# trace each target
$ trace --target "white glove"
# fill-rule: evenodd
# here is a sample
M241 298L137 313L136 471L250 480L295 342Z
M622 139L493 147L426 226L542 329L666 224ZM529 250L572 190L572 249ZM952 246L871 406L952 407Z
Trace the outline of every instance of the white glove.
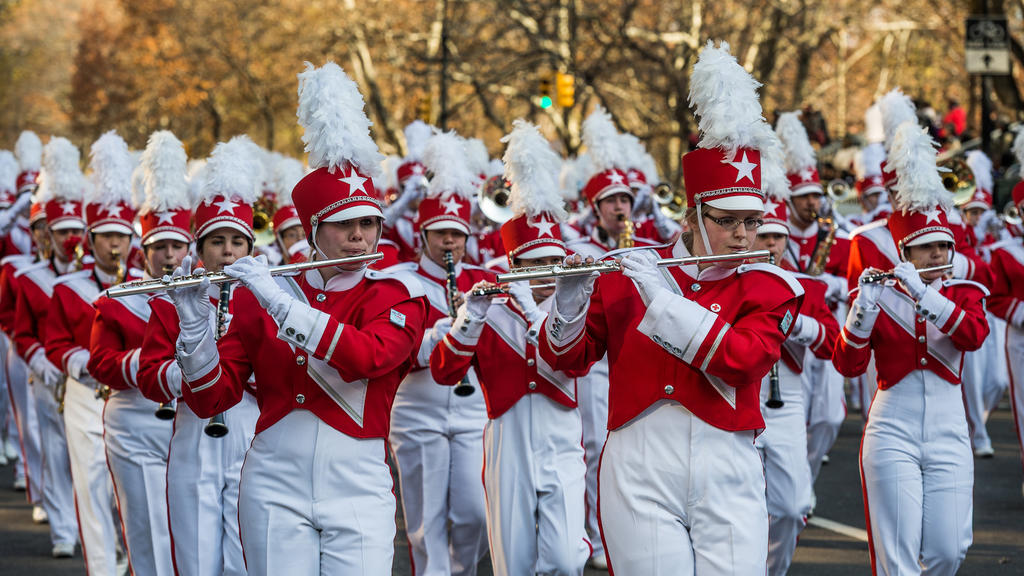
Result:
M865 282L866 277L876 274L877 270L870 268L863 270L858 280L860 290L857 299L862 308L871 309L875 308L879 297L885 286L880 282Z
M0 213L0 233L6 234L16 221L19 215L31 203L31 194L25 193L18 197L12 206Z
M580 315L588 303L596 278L595 274L573 276L561 276L556 278L555 299L556 312L564 318L573 319ZM575 255L568 255L564 261L564 265L573 265Z
M270 273L266 257L262 255L257 257L247 256L239 259L224 268L223 272L227 275L242 282L253 294L261 305L279 324L283 322L294 299L287 295L273 279Z
M633 280L645 305L650 305L660 293L667 290L662 284L662 280L658 272L656 263L658 259L654 251L648 250L636 250L628 253L622 260L623 274Z
M526 281L513 282L508 285L509 294L518 305L526 317L528 324L532 325L541 320L545 317L545 313L540 310L533 297L533 293L527 280Z
M682 226L677 222L662 212L659 206L655 206L652 212L655 223L655 227L660 237L664 241L668 241L675 238L678 234L682 232Z
M820 277L826 283L827 287L825 298L827 302L846 302L848 294L848 283L846 278L823 273Z
M90 351L82 349L75 352L67 359L67 365L68 375L72 378L79 381L84 377L89 375L88 371L86 367L90 356Z
M188 287L180 287L168 290L168 295L174 304L178 314L180 330L179 339L185 346L186 351L191 352L207 333L212 330L210 323L213 312L213 308L208 295L210 283L205 277L199 285ZM181 266L174 271L172 278L192 274L200 274L206 271L201 268L192 271L192 258L190 254L183 259Z
M436 321L432 328L425 330L417 356L417 362L422 366L428 366L430 355L434 348L451 329L454 320L448 316L443 316Z
M402 194L383 211L384 219L389 225L397 220L405 211L408 205L414 200L420 196L422 188L415 184L413 178L407 181Z
M54 388L64 376L60 369L50 362L43 349L38 349L29 360L29 367L34 374L39 377L43 385L50 389Z
M484 321L492 302L491 298L485 295L476 295L471 292L466 295L464 306L469 319L475 322L480 322Z
M902 262L894 268L893 273L901 285L910 295L915 301L921 299L924 295L927 288L913 264L909 262Z

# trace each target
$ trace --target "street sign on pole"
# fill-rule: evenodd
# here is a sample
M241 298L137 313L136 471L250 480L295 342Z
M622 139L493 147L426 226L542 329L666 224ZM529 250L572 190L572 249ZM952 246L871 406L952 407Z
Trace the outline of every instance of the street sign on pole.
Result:
M966 65L968 74L997 75L1005 75L1010 74L1010 41L1006 16L969 16L966 21L965 47Z

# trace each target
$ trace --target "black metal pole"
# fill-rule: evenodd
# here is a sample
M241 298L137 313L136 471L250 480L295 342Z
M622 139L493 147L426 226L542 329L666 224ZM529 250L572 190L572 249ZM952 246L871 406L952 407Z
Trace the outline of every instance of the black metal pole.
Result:
M991 100L991 77L984 74L981 78L982 100L981 104L982 108L981 134L982 144L982 149L986 155L991 155L991 135L994 128L991 116L992 105Z

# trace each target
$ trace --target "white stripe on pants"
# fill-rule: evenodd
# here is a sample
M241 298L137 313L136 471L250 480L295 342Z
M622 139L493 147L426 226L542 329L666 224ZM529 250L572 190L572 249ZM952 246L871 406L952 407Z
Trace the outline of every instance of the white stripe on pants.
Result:
M168 448L172 432L172 423L155 417L154 413L158 404L145 398L135 389L114 391L107 402L104 411L104 434L107 462L113 482L128 555L134 573L138 575L167 576L173 574L170 539L168 528L166 486Z
M699 574L763 576L767 568L768 526L763 469L754 443L754 431L730 432L711 427L676 402L660 400L624 426L610 432L600 464L600 517L609 563L617 576L650 576Z
M117 573L116 545L119 538L112 485L105 454L102 418L103 400L95 398L95 388L89 379L87 384L68 377L66 386L64 419L68 450L84 558L90 575L113 575Z
M40 435L40 425L37 415L36 401L34 397L34 387L29 385L29 371L27 365L16 352L13 346L8 346L4 358L9 393L14 410L19 434L20 455L19 469L15 475L26 476L29 500L38 506L42 501L42 451Z
M69 544L78 542L79 536L67 443L64 427L64 420L57 410L57 403L54 397L53 390L44 386L39 378L33 375L31 384L36 405L42 454L41 469L42 505L48 517L52 544Z
M168 455L167 480L168 515L175 568L179 576L233 576L246 574L239 534L238 515L239 481L245 453L252 440L259 411L253 396L245 391L240 402L223 414L230 432L222 438L212 438L203 433L207 419L198 418L184 402L178 402L173 434Z
M861 471L867 506L874 566L878 574L906 576L916 574L951 575L956 573L972 540L972 520L973 460L961 390L931 372L916 370L889 389L878 391L871 406L861 448Z
M582 427L578 410L567 408L540 394L527 394L499 418L488 421L484 434L484 486L487 497L487 518L492 564L495 576L517 576L529 574L556 575L580 575L592 551L585 530L585 466L581 441Z
M306 410L295 410L255 437L243 467L239 506L239 517L248 573L253 576L276 575L305 576L334 575L357 576L379 576L392 573L396 507L391 476L386 459L386 444L383 438L357 439L339 432Z

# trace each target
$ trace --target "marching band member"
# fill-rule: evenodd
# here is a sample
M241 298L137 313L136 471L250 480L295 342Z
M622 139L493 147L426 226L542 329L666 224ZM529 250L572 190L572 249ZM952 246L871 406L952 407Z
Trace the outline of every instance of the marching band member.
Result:
M55 281L47 318L45 343L47 358L66 375L64 418L83 554L89 574L116 575L118 533L113 488L105 454L103 419L105 397L98 383L87 370L89 343L95 311L92 303L102 290L121 281L127 273L125 262L129 252L134 211L130 206L132 161L126 143L114 132L107 132L92 144L90 166L92 183L86 187L85 206L87 242L93 261L79 270L61 276Z
M284 264L304 262L308 260L309 245L297 213L291 198L292 191L295 185L305 174L305 170L300 161L292 158L283 158L275 164L276 194L275 198L277 205L273 218L273 228L277 245L282 255Z
M411 372L402 380L394 398L389 439L397 470L414 574L475 574L477 565L487 551L485 496L479 478L483 463L483 431L488 417L482 393L460 396L451 388L438 385L428 369L431 351L453 323L448 313L458 304L452 302L452 290L462 294L479 281L494 278L484 269L462 263L470 229L471 198L475 190L475 176L465 163L462 140L452 132L431 136L423 151L424 166L432 173L428 196L420 202L415 224L421 238L422 251L416 273L429 304L424 325L434 327L424 335ZM445 253L451 257L453 278L449 278ZM479 388L475 372L468 377L473 388Z
M172 432L172 422L154 417L159 404L144 397L138 389L138 376L143 338L150 316L149 295L141 294L112 300L104 292L93 302L96 312L92 323L87 370L94 379L111 390L103 412L103 424L106 459L114 489L129 563L135 573L162 576L173 574L167 515L167 461ZM176 267L187 252L190 241L187 231L173 229L174 215L161 221L160 190L151 185L148 198L144 178L132 179L130 175L134 162L130 162L127 188L135 187L134 198L144 199L140 217L141 239L145 260L142 280L162 276L167 267ZM135 208L121 204L105 211L112 217L115 210L121 210L117 224L130 230ZM153 180L153 155L151 151L140 170L140 176ZM131 198L130 190L124 190L122 200L127 203ZM186 227L190 211L186 208L183 213ZM133 271L127 280L137 279ZM87 214L95 208L87 205Z
M168 517L175 570L178 575L241 574L247 573L239 537L238 498L241 469L246 452L252 440L259 410L251 392L242 392L236 405L221 415L229 432L223 437L214 437L205 431L210 415L201 414L178 402L168 457L167 488ZM217 271L253 252L255 236L252 227L253 205L260 192L261 166L255 145L247 137L241 136L216 146L204 168L194 175L201 180L193 221L196 253L208 270ZM179 393L180 377L174 359L175 343L182 321L167 295L150 299L151 316L140 355L139 386L150 399L168 403ZM176 200L182 192L185 158L181 144L168 132L154 134L147 149L154 174L146 184L148 196L151 185ZM221 291L216 288L203 291L209 301L220 305ZM227 325L236 308L229 300L228 314L209 324ZM165 214L174 226L177 212Z
M239 496L239 524L248 574L384 574L391 571L395 530L395 502L385 449L392 397L418 349L426 310L417 281L406 275L375 272L359 263L313 270L291 277L271 277L264 259L242 258L223 270L244 284L233 296L234 321L218 343L208 320L213 310L207 295L208 281L195 288L178 288L171 292L182 325L176 350L184 378L184 399L199 416L210 416L235 405L244 395L250 375L255 375L255 389L261 408L256 435L247 454ZM382 210L369 178L379 169L380 154L369 136L369 124L357 86L332 62L319 69L309 66L299 77L299 117L313 170L298 183L292 196L316 260L372 254L381 232Z
M537 353L537 333L553 303L552 290L515 282L502 302L487 296L471 294L459 311L459 316L430 355L431 374L440 384L455 385L472 368L478 371L489 418L484 433L484 486L487 496L487 530L494 573L499 576L529 574L581 574L592 550L585 529L585 466L582 442L582 423L576 407L576 374L553 370ZM517 214L500 228L511 268L561 263L567 253L557 224L567 216L556 186L560 160L536 127L522 120L515 121L505 156L512 185L510 203ZM479 290L494 285L482 280L473 287Z
M801 285L805 295L792 332L783 344L781 358L773 369L780 394L774 399L770 374L762 379L760 397L762 415L765 421L765 431L754 440L765 466L766 498L769 522L768 575L783 575L788 571L799 535L811 510L813 478L808 446L811 434L806 407L813 399L802 382L811 357L830 361L839 329L838 324L826 302L827 284L818 277L789 270ZM786 197L786 189L769 192L765 207L764 224L758 228L753 246L755 250L769 250L785 270L792 265L784 259L789 232ZM782 406L768 405L770 400L782 400Z
M655 242L635 236L635 228L631 222L634 192L629 184L619 137L609 114L601 107L593 111L583 123L583 140L587 148L583 194L596 218L596 223L589 234L567 243L569 252L596 259L602 258L610 250L627 247L631 244L654 246ZM588 374L580 379L579 409L583 422L583 439L587 465L587 530L594 548L590 564L598 568L605 568L607 564L601 539L598 517L598 480L599 458L607 436L609 371L607 359L603 359L591 366Z
M863 374L873 351L878 371L878 390L871 404L861 447L861 471L873 571L884 574L955 574L971 542L973 466L966 415L959 385L963 351L977 349L989 332L984 310L985 287L970 281L941 279L942 271L918 272L922 269L950 263L954 236L943 209L949 200L935 166L935 145L914 119L898 127L890 145L888 163L898 175L896 205L888 224L903 260L890 274L898 283L871 281L872 268L862 273L851 310L835 350L834 364L846 376Z
M791 269L817 278L827 286L825 300L835 310L847 299L847 283L845 276L850 244L845 232L838 227L834 206L829 210L830 216L821 217L824 192L817 169L816 155L798 112L781 113L776 124L776 131L785 149L785 168L792 192L787 202L789 236L786 243L786 256ZM846 414L844 399L844 381L831 364L831 354L824 357L812 355L807 358L801 375L805 391L805 410L807 459L810 465L812 484L817 477L823 460L835 441Z
M544 326L539 347L544 358L555 369L583 369L608 354L610 368L609 433L601 458L599 514L610 569L619 574L752 574L765 572L768 541L763 467L753 443L756 430L765 427L758 404L760 379L779 358L781 345L792 329L804 291L796 281L779 267L757 264L738 267L712 264L657 268L657 257L728 254L749 250L765 209L761 181L784 180L779 141L762 117L755 82L728 51L727 43L716 49L709 41L692 73L690 98L700 119L701 147L683 156L690 231L670 247L629 252L622 260L623 274L558 277L554 308ZM762 163L762 156L775 154L777 161Z
M54 557L72 557L79 534L66 437L58 399L66 377L60 368L47 358L44 340L54 283L59 276L74 271L73 251L80 241L84 228L81 200L85 182L79 168L79 151L66 139L54 136L43 150L38 197L46 216L44 229L40 222L39 235L46 235L52 257L36 264L23 267L15 274L17 299L14 321L13 341L19 354L27 363L31 374L42 448L42 504L49 521Z
M418 204L422 199L427 188L427 172L422 160L425 145L432 135L432 127L417 119L405 127L404 132L407 154L397 169L397 198L384 210L385 226L382 238L397 244L399 251L397 257L400 262L414 262L419 255L420 245L414 222Z

